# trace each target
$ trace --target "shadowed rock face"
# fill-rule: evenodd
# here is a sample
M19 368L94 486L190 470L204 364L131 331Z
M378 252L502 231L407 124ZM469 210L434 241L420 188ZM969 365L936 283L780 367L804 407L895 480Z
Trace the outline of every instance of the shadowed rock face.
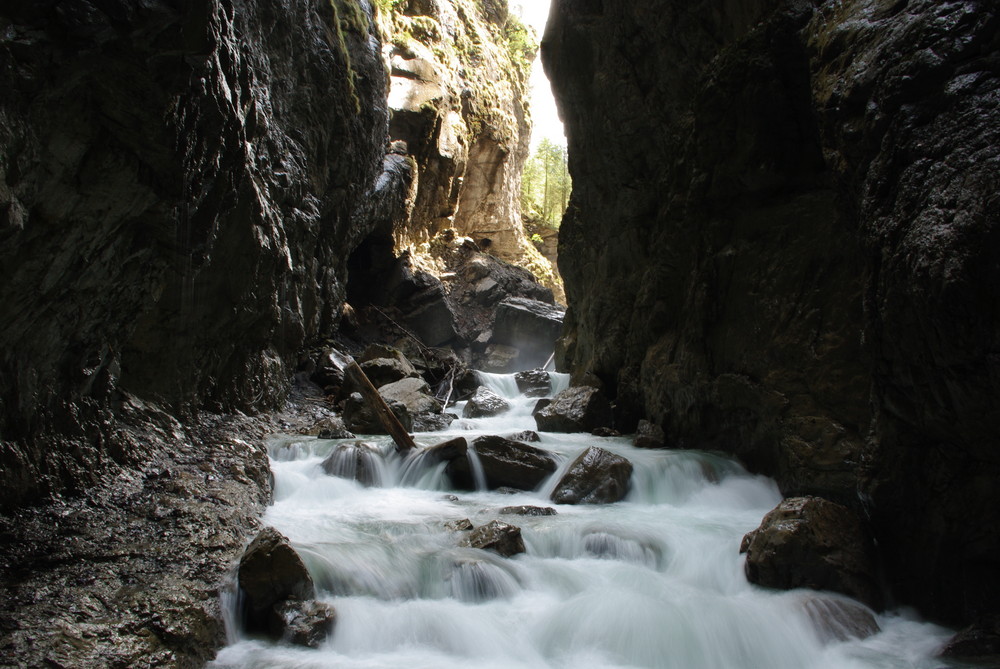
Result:
M776 476L785 495L816 494L864 509L872 520L894 594L930 614L957 621L998 608L1000 536L983 530L1000 522L1000 494L990 482L1000 474L997 261L1000 109L996 106L1000 16L993 3L869 0L841 2L685 1L619 3L557 0L541 51L567 126L574 191L561 231L559 254L569 307L558 359L580 381L587 372L597 374L616 403L616 419L626 430L643 416L664 427L669 444L728 449L757 470Z
M343 297L342 278L347 255L367 231L356 216L381 170L387 124L385 75L369 18L337 21L334 3L317 0L268 0L251 4L203 0L186 3L0 2L3 25L0 115L0 333L0 506L25 501L45 492L87 485L109 462L127 462L136 457L115 434L114 408L125 392L182 409L204 406L225 410L273 407L287 388L286 363L306 338L334 324Z

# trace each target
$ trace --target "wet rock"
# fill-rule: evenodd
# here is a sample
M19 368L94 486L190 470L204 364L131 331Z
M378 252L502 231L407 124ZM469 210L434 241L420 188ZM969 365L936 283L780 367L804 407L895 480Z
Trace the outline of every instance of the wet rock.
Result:
M535 404L532 410L532 416L537 418L537 415L544 409L551 404L553 400L550 398L540 398Z
M452 520L445 523L444 526L447 530L458 532L471 531L474 527L471 521L467 519Z
M497 513L504 515L512 515L531 516L535 517L557 515L557 511L554 508L525 505L509 506L500 508Z
M386 434L385 429L374 412L365 401L360 393L352 393L344 402L343 419L346 425L351 431L362 434ZM386 400L386 404L407 431L412 431L414 419L405 405L397 400Z
M479 378L477 374L474 370L468 369L457 375L454 384L453 396L453 401L462 401L471 397L481 386Z
M944 657L976 663L976 666L1000 666L1000 616L993 615L978 621L962 630L950 639L940 654Z
M356 481L367 487L374 486L381 486L383 482L381 473L382 457L372 444L358 441L350 444L340 444L321 464L321 468L329 475Z
M528 397L545 397L549 395L551 387L551 383L549 373L541 369L535 369L519 372L515 376L515 380L518 388L521 393Z
M640 419L633 442L634 445L639 448L646 448L657 449L665 447L666 437L663 428L656 424L645 419Z
M348 439L355 438L355 435L348 430L342 418L334 416L326 418L316 424L310 429L308 433L313 435L320 439Z
M526 551L521 534L520 528L494 519L489 523L473 530L471 534L461 543L462 546L494 551L504 557L509 557Z
M332 605L314 600L306 601L289 600L273 606L269 616L269 629L273 637L292 644L313 648L317 648L332 634L336 621L336 611Z
M633 465L628 459L597 447L590 447L576 458L557 485L551 496L552 501L561 504L600 504L617 502L624 498L628 491Z
M419 376L417 370L408 360L392 358L376 358L359 364L361 368L374 386L378 388L390 383L406 378Z
M743 545L746 551L745 571L750 582L768 587L786 589L803 587L818 590L829 590L850 596L877 610L881 607L882 599L877 583L873 543L854 512L838 504L816 497L799 497L785 500L765 516L759 527L744 538Z
M265 632L269 629L268 620L272 607L288 600L304 601L316 597L313 580L297 552L293 549L288 539L271 526L261 531L248 547L240 562L238 570L238 584L245 597L245 619L248 629Z
M469 401L463 411L463 418L477 418L495 416L510 410L510 404L506 400L487 388L481 386Z
M505 487L523 491L533 490L556 469L556 460L543 450L498 436L484 436L476 439L473 444L485 476L487 487L492 490ZM468 459L455 459L448 465L446 472L456 487L467 489L475 489L474 481Z
M450 462L457 459L465 460L468 448L468 441L463 437L457 437L434 445L424 450L425 458L432 462Z
M386 385L379 388L379 393L387 403L395 401L406 407L408 413L413 416L423 413L438 413L441 409L441 403L434 398L427 382L419 378L407 378Z
M590 432L599 427L610 427L614 419L610 403L601 391L591 387L579 386L562 391L552 399L551 403L538 410L534 415L539 431L560 432Z
M529 430L526 430L506 436L506 438L512 441L525 442L527 443L540 441L540 437L536 432Z
M433 432L446 430L458 417L456 414L444 412L446 413L425 413L417 415L414 419L412 429L413 432Z
M620 437L621 433L617 430L607 427L599 427L592 430L591 434L594 436L607 438L616 437Z
M817 595L807 598L803 603L803 607L821 640L826 643L866 638L881 631L874 614L868 607L852 600Z

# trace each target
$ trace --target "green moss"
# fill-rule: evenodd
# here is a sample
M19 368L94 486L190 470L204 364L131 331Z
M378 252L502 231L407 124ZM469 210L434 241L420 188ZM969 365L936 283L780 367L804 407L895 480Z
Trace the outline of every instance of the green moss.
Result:
M370 27L369 19L357 0L329 0L333 13L333 26L338 48L344 57L346 66L349 91L354 105L355 114L360 114L361 109L360 100L356 91L357 74L353 67L350 52L346 41L345 32L354 32L363 38L367 35Z

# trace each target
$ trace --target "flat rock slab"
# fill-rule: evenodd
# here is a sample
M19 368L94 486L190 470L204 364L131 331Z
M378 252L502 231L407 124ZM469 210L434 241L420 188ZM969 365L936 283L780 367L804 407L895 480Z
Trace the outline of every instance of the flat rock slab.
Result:
M628 459L597 447L590 447L575 460L560 480L550 498L558 504L600 504L617 502L624 498L628 491L633 465Z

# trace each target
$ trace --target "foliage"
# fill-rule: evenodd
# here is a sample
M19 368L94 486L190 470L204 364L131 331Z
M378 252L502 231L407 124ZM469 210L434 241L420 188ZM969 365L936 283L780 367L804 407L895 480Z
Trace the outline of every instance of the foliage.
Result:
M540 220L550 227L558 228L569 200L572 184L568 169L567 148L546 138L544 138L526 162L522 178L522 212L529 218Z
M504 30L504 37L510 57L517 71L525 77L530 73L532 63L537 55L538 47L538 42L533 30L512 14L508 18Z

